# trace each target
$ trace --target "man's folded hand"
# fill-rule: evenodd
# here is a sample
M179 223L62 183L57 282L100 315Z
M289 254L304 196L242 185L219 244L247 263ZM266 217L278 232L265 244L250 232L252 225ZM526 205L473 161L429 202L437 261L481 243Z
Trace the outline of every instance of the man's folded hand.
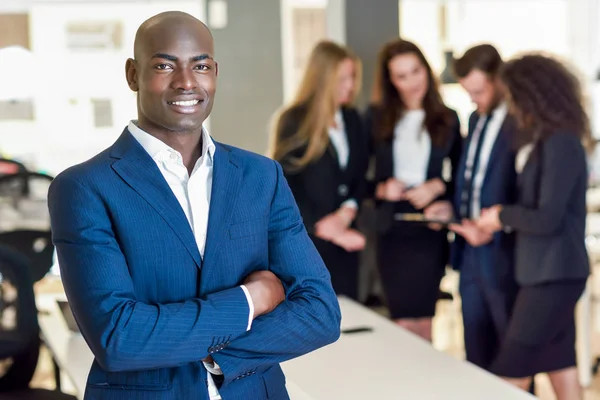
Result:
M254 314L253 319L261 315L267 314L275 309L285 298L285 292L282 284L279 278L271 272L266 270L253 272L245 279L244 284L252 299L254 307Z

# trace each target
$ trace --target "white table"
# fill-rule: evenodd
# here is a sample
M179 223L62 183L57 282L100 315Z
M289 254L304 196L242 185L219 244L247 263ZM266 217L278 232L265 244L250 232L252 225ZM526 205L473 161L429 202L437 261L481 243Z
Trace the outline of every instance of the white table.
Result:
M56 301L58 299L67 299L64 295L45 294L36 296L36 301L38 309L43 313L38 316L40 328L43 337L62 373L66 374L71 381L77 392L78 398L83 399L88 374L93 361L94 357L86 342L80 334L71 332L68 328Z
M433 400L444 399L477 400L526 400L534 397L510 385L498 378L468 363L456 359L445 353L435 350L429 343L406 331L387 319L346 298L339 298L342 311L342 329L366 326L374 328L372 332L344 334L336 343L282 365L286 376L315 400L342 399L406 399Z
M393 399L397 398L427 400L431 399L490 400L519 400L534 399L530 395L515 388L483 370L438 351L424 341L400 328L385 318L346 298L339 298L343 316L342 329L363 326L373 327L372 332L343 335L336 343L302 357L286 362L282 366L286 375L288 391L292 400L320 400L341 399L350 400ZM39 318L42 332L61 370L68 375L82 399L89 370L94 357L81 336L69 331L56 304L57 295L39 295L37 299L38 307L49 312Z

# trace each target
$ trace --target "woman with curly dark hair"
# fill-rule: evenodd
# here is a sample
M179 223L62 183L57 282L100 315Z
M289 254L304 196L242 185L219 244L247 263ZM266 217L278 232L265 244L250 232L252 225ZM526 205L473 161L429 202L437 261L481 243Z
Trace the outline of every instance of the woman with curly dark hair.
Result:
M504 342L490 370L525 390L530 382L530 376L547 371L558 400L567 399L572 400L583 399L576 368L574 311L577 302L584 290L589 273L589 263L585 245L586 199L588 172L585 147L591 142L589 121L583 105L581 88L577 78L562 64L553 58L540 55L526 55L506 63L501 78L508 91L511 110L518 122L521 133L516 168L519 173L519 199L516 205L496 205L484 211L478 222L479 227L488 231L513 229L517 236L515 275L520 287Z

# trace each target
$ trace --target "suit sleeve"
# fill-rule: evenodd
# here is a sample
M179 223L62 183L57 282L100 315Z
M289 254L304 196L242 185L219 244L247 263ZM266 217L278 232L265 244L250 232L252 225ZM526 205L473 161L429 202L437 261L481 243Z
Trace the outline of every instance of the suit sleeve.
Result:
M192 299L183 302L164 304L151 304L138 301L126 258L121 250L110 219L109 212L99 194L88 185L62 174L55 179L50 188L48 198L53 240L56 247L63 284L74 314L83 335L101 367L108 371L127 371L173 367L186 363L199 361L207 356L220 338L236 338L247 330L249 306L242 288L237 287L212 294L203 299Z
M584 150L578 138L572 135L557 133L546 139L542 145L542 165L539 184L539 198L537 207L530 208L520 205L505 205L499 216L502 224L520 232L539 235L550 235L556 232L563 224L568 204L571 197L573 189L581 177L582 171L586 171L586 159ZM528 184L538 184L533 181Z
M273 311L254 320L251 330L233 341L224 349L213 355L224 374L224 385L245 374L303 355L335 341L339 338L341 316L338 302L331 285L329 273L303 226L299 213L279 165L275 163L277 182L271 208L269 228L269 269L282 280L286 293L286 299Z

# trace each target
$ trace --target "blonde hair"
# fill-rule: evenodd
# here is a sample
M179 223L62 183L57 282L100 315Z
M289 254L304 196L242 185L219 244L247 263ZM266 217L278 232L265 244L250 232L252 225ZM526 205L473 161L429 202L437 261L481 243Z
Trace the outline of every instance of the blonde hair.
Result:
M336 109L336 96L338 68L342 62L348 59L353 60L355 67L355 87L353 93L353 102L360 89L361 75L361 64L359 59L347 48L330 41L320 41L312 51L301 82L292 102L275 115L274 129L272 129L270 148L268 152L269 156L279 162L286 158L286 168L291 169L301 169L311 162L321 157L329 145L328 128L334 120ZM291 110L304 109L303 118L297 130L288 137L281 137ZM290 157L290 153L306 146L304 154L299 157Z

